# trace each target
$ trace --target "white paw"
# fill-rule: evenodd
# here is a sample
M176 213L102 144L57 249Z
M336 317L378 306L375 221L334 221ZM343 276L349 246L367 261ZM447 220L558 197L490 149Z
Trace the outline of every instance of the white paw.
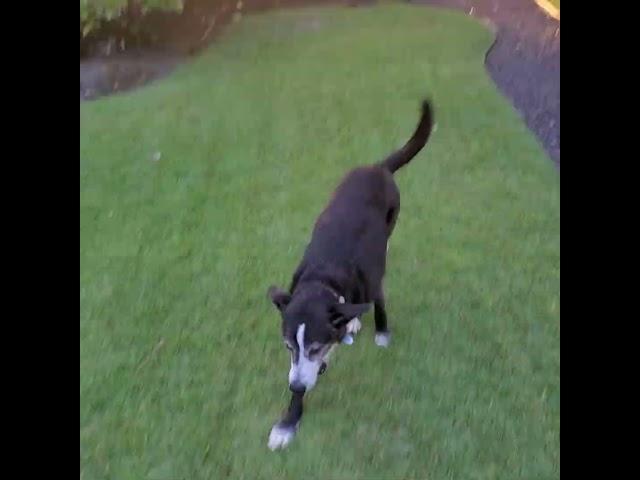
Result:
M347 333L344 337L343 336L342 343L348 345L352 345L354 342L352 335Z
M273 451L279 448L285 448L291 441L294 437L296 431L294 427L283 427L276 424L272 429L269 436L268 445L269 449Z
M357 334L361 329L362 325L360 321L357 317L355 317L347 324L346 329L347 333L353 334Z
M390 341L390 335L389 331L384 333L376 333L375 338L375 344L381 347L386 347L389 345Z

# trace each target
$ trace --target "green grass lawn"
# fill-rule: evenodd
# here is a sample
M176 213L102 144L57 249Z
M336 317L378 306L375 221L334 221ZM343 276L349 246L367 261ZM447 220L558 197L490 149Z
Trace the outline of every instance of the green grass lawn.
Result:
M493 38L489 31L464 14L417 7L388 5L370 9L336 8L291 11L244 18L191 65L141 91L80 105L80 479L400 479L559 479L559 386L559 177L551 161L486 74L483 60ZM386 286L393 341L388 351L374 346L371 313L353 346L339 348L328 371L308 399L300 433L286 451L274 453L267 449L268 432L287 404L288 355L280 338L279 317L265 295L271 282L286 286L309 237L313 222L342 175L351 167L378 160L407 139L418 120L419 102L426 93L433 98L438 128L427 147L397 177L404 203L390 248Z

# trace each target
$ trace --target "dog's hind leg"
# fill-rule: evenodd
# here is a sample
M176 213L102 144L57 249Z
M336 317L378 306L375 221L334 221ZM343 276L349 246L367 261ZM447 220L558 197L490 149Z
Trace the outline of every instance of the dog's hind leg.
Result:
M385 305L384 294L381 286L379 293L374 300L374 316L376 333L375 334L375 344L381 347L387 347L390 341L390 332L387 323L387 317Z
M289 407L283 418L277 423L273 427L270 433L268 443L268 447L272 450L286 447L294 437L297 431L303 412L303 394L294 393L291 398Z

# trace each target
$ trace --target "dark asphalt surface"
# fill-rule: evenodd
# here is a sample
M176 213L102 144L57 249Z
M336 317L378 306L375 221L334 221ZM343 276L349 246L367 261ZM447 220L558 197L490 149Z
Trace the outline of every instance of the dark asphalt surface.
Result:
M560 22L548 16L531 0L411 0L415 4L423 4L461 10L475 17L490 20L497 30L497 39L487 55L486 62L487 69L500 90L506 95L525 120L526 124L536 135L548 154L559 168L560 162Z

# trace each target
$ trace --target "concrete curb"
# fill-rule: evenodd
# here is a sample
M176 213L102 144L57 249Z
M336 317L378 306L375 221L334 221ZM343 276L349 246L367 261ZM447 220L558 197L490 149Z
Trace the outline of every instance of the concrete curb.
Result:
M552 4L547 0L535 0L535 3L548 15L556 20L560 21L560 11L557 7Z

